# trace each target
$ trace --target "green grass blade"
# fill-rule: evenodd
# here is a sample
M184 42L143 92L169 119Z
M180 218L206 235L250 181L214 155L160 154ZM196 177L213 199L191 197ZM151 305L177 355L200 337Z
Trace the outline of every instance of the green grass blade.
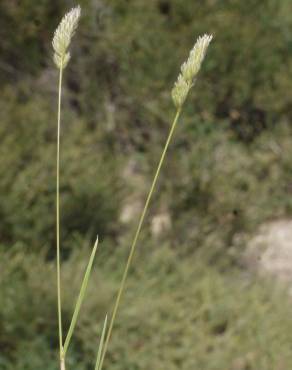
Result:
M95 368L95 370L99 370L101 369L100 364L101 366L101 357L103 349L103 347L105 336L107 324L107 314L104 321L104 323L102 333L100 341L99 346L97 357Z
M78 316L84 297L88 283L93 264L96 252L98 245L98 236L97 238L93 248L88 264L86 269L81 287L72 318L68 332L68 333L65 340L63 351L64 357L66 353L74 330L74 329L76 325Z

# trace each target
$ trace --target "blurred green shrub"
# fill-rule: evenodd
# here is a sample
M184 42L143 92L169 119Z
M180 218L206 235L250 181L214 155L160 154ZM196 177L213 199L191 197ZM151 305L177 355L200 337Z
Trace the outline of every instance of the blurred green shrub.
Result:
M177 139L170 151L169 157L160 186L162 195L155 206L156 210L168 206L173 222L172 228L165 233L165 238L184 251L192 251L202 248L212 259L216 257L216 264L220 258L225 259L227 250L236 255L244 246L246 235L255 232L260 223L292 215L291 191L291 129L289 125L284 123L261 134L248 146L235 140L233 135L222 126L200 122L194 121L186 119L178 134Z
M290 109L292 34L291 1L194 0L104 0L96 1L82 0L83 14L81 31L74 45L74 57L65 77L67 91L62 129L61 201L62 205L62 244L67 251L98 232L101 237L114 236L117 232L122 179L118 170L125 156L138 157L150 178L172 111L170 91L180 65L198 35L210 31L216 36L204 69L205 79L199 80L182 121L160 184L163 191L153 204L152 213L169 205L173 223L167 235L151 245L141 241L138 258L149 258L149 264L133 269L125 299L127 303L120 315L108 362L113 370L158 369L263 369L288 368L292 360L290 323L287 319L291 303L263 283L244 279L228 265L228 276L218 272L218 255L226 263L226 249L236 247L242 231L251 231L263 220L291 215L291 128L285 124L285 118L291 119ZM51 37L58 20L71 3L64 0L21 1L1 0L0 5L0 80L2 88L0 95L0 241L6 251L0 254L0 369L15 370L56 369L56 307L54 267L41 255L24 251L54 246L55 120L51 113L56 102L55 82L51 67ZM114 254L109 258L94 275L82 313L69 366L77 370L90 366L97 346L101 320L117 287L124 254L124 248L109 248ZM68 289L64 289L64 325L68 325L85 263L85 251L73 251L64 264L63 279ZM216 270L198 257L197 249L216 259ZM165 244L181 247L174 251L156 246ZM193 255L186 260L182 258L182 251Z
M50 112L50 106L41 99L37 98L27 101L23 101L11 92L7 92L8 97L0 103L0 115L1 119L0 138L1 156L0 165L2 176L0 181L1 219L0 233L2 242L10 242L20 241L33 248L41 246L54 246L55 232L55 154L56 145L55 138L55 121ZM62 130L61 179L62 235L64 246L71 247L75 236L79 234L83 237L90 237L99 233L101 238L113 235L119 209L119 186L117 180L116 168L118 161L114 161L111 153L103 148L98 132L87 133L85 128L85 124L74 115L66 115L63 123Z
M151 130L140 126L145 119L153 125L161 119L165 120L168 114L161 116L161 103L166 112L170 106L169 92L181 63L198 35L207 32L214 33L216 41L212 46L204 73L206 77L199 83L193 106L189 102L190 112L199 111L203 117L207 115L222 119L227 119L240 138L250 140L262 130L281 116L290 115L290 98L287 92L291 89L292 73L292 21L291 17L292 5L289 0L276 1L236 0L221 2L216 0L195 2L191 0L155 0L150 2L143 0L118 1L102 0L95 2L80 0L83 9L82 30L75 45L74 58L66 80L76 106L90 119L106 115L113 106L117 116L128 128L152 135ZM36 5L33 1L27 0L20 3L4 0L0 6L0 20L3 25L0 32L1 46L0 80L4 83L23 79L27 72L39 75L52 63L50 59L50 43L54 27L68 5L67 1L53 1L43 0ZM119 125L114 133L118 140L124 129Z
M289 175L289 147L285 135L291 133L284 123L278 130L269 124L276 118L280 123L290 112L289 92L291 79L291 32L290 1L256 0L210 1L194 2L190 0L120 1L101 1L94 3L84 0L81 31L74 45L74 57L66 74L66 115L62 129L64 148L62 152L62 217L64 224L62 236L69 246L76 231L83 235L95 233L115 234L119 209L119 190L122 180L116 169L125 155L133 157L137 154L151 169L163 141L172 109L169 93L181 63L197 35L206 31L214 33L216 42L212 45L204 72L207 77L199 81L182 120L182 127L172 150L173 160L169 161L165 169L164 192L159 202L171 203L171 213L175 215L172 240L184 240L188 247L205 245L207 239L215 240L220 248L232 245L236 235L242 231L250 230L263 220L291 213ZM14 24L15 31L12 35L4 26L0 32L5 42L2 61L14 50L16 62L28 58L34 67L26 70L16 67L11 75L0 66L0 77L6 85L1 94L1 152L0 167L5 176L0 180L1 200L3 205L0 210L1 224L1 241L11 243L19 239L30 245L52 244L54 239L54 174L55 124L50 113L56 98L50 48L52 31L68 3L42 0L37 6L28 0L19 4L5 0L1 4L1 15L8 25ZM254 142L248 145L237 141L238 137ZM279 167L278 163L285 157L285 166ZM38 50L36 58L31 57L32 50ZM269 128L266 133L259 135L265 127ZM16 49L14 37L19 37ZM229 128L235 129L235 136Z
M175 369L190 370L197 368L204 370L230 369L273 370L280 367L288 368L292 360L291 343L291 325L288 319L291 305L287 297L269 284L255 281L237 271L230 272L226 275L218 272L216 268L207 266L201 258L178 260L178 254L168 248L153 246L153 253L149 254L149 243L143 252L139 252L135 269L131 274L110 347L106 365L115 370L134 369ZM42 256L27 254L21 249L13 249L8 253L1 253L0 304L0 366L8 370L35 370L36 367L57 370L56 301L55 287L53 283L55 275L54 265L44 263ZM118 286L120 271L113 271L112 263L123 256L128 250L124 248L105 260L98 258L98 267L93 273L68 360L68 365L80 370L92 366L104 315ZM67 262L63 264L64 326L68 328L72 304L76 298L89 250L73 254Z

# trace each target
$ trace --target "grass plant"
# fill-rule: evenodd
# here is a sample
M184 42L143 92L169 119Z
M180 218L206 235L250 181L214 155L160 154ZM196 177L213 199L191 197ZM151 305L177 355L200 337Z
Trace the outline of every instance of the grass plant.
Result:
M107 331L107 324L108 318L106 314L96 360L95 370L102 370L120 303L122 295L124 291L126 282L144 220L148 209L170 144L176 127L182 111L182 108L191 88L193 87L212 38L209 34L199 37L189 55L188 59L182 64L180 73L172 91L172 97L176 110L175 116L171 126L148 193L138 224L133 240L116 298ZM77 28L81 13L81 9L79 5L65 15L55 32L53 40L54 57L54 61L59 71L58 108L57 129L57 156L56 167L57 171L56 180L56 236L57 258L57 290L58 312L59 342L60 366L60 370L65 370L66 366L66 354L77 322L78 316L84 297L91 271L98 244L98 237L93 248L89 262L87 266L68 332L64 342L63 341L62 314L61 279L60 246L60 139L61 117L62 87L63 72L67 65L70 59L70 54L68 50L73 36Z

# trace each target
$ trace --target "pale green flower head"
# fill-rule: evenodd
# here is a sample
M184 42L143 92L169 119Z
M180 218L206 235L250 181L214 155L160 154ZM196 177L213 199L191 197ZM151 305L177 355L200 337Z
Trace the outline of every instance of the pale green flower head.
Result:
M193 85L195 81L197 75L200 69L205 56L209 45L213 37L212 35L203 35L198 38L195 44L188 57L187 61L182 64L180 73L172 91L172 96L174 103L177 108L182 106L187 96L189 91Z
M172 91L172 98L176 107L181 107L186 99L186 98L191 87L191 84L190 84L185 80L181 74L178 76L178 80L175 83L174 87Z
M202 35L204 36L200 36L194 46L189 55L189 57L185 63L184 62L181 68L181 72L183 76L186 81L193 82L193 80L198 73L207 51L207 49L213 37L210 35Z
M72 38L77 28L81 13L81 9L79 5L69 11L63 18L60 23L55 32L52 43L54 51L54 61L57 67L63 70L67 65L70 59L70 53L68 52L68 48L70 44Z

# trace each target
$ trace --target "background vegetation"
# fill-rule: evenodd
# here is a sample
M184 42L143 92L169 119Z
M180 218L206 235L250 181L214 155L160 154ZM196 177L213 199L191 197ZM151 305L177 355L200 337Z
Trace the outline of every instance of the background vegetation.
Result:
M292 361L291 340L291 323L286 321L292 307L287 298L272 285L249 276L240 265L240 258L248 238L263 221L292 215L291 191L292 149L291 143L292 33L292 5L290 0L198 0L80 0L84 15L74 43L72 60L65 74L64 113L62 125L61 182L62 234L65 326L69 323L71 312L92 242L98 232L102 243L69 360L73 370L92 368L103 316L110 308L120 277L139 210L174 112L169 94L181 64L198 35L207 32L215 35L199 81L188 101L160 180L131 274L106 364L112 370L169 369L286 370ZM52 60L51 36L62 15L75 3L65 0L16 1L1 0L0 8L0 203L0 369L16 370L57 369L56 304L54 260L55 252L54 236L56 120L56 73Z

